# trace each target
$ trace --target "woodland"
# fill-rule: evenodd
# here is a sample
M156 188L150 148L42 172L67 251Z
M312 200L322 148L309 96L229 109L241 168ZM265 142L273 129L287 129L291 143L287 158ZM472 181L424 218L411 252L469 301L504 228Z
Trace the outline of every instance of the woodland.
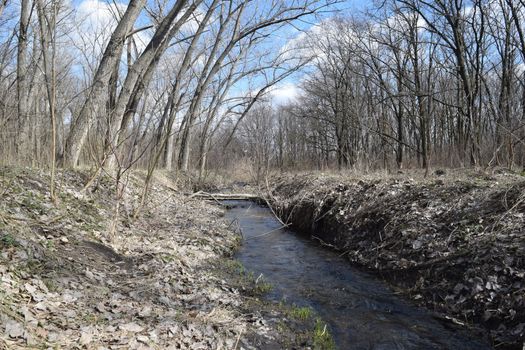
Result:
M525 5L521 0L459 1L388 0L356 6L339 0L267 1L131 1L127 4L94 0L78 3L64 0L14 1L3 0L0 5L0 135L2 163L46 168L87 166L96 169L119 169L120 173L132 168L196 171L202 180L210 170L248 168L259 177L269 169L303 170L324 169L349 169L364 171L438 167L502 167L521 170L524 163Z
M313 239L352 266L366 272L450 331L451 339L466 334L465 348L523 349L525 334L525 181L525 0L0 0L0 348L114 348L239 349L278 348L332 349L340 345L330 336L331 326L310 309L265 300L272 284L232 259L246 241L237 219L226 222L227 199L259 201L281 228L257 234L255 238L269 238L284 229L292 229Z

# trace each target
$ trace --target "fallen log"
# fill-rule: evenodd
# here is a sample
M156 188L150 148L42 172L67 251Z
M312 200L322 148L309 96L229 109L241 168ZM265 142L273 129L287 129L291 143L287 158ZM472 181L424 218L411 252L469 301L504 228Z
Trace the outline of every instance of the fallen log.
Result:
M255 194L241 193L208 193L200 191L189 195L188 198L196 198L200 199L220 201L221 200L261 200L261 197Z

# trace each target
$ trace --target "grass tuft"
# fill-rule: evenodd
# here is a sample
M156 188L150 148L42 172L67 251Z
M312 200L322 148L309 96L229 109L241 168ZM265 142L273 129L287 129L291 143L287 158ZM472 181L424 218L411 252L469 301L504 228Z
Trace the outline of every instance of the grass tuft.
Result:
M7 247L6 248L19 246L18 242L16 240L12 235L8 234L5 234L0 237L0 245L2 248L5 247Z
M300 320L307 320L312 317L313 313L313 310L309 307L303 307L293 306L290 313L293 318Z
M319 317L316 321L314 330L313 341L313 348L317 350L335 350L336 348L335 343L326 323L324 323Z

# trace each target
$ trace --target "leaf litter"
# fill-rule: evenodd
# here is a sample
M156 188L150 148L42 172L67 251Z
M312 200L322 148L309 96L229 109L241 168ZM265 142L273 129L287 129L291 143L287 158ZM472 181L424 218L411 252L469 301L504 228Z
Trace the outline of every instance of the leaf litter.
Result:
M265 319L264 313L254 310L260 306L239 292L240 286L233 283L216 271L217 262L232 254L239 243L239 237L222 218L222 209L198 200L188 200L164 177L152 185L149 201L138 219L132 221L131 216L139 199L142 175L132 175L119 213L117 231L109 234L114 206L111 178L101 177L91 191L81 191L88 178L87 171L62 171L57 175L58 203L53 206L47 187L49 176L41 170L2 167L0 173L0 347L11 349L24 348L151 349L256 349L259 343L271 343L286 336L276 330L275 324L281 319L280 310L271 310L273 320Z
M295 176L285 175L272 179L271 204L284 220L297 230L313 235L325 245L337 249L352 262L380 275L408 297L436 312L442 317L462 325L479 325L484 327L498 349L522 349L525 345L525 182L522 176L494 175L464 172L444 178L432 176L425 179L413 179L404 174L387 177L360 176L356 179L343 175L304 174Z

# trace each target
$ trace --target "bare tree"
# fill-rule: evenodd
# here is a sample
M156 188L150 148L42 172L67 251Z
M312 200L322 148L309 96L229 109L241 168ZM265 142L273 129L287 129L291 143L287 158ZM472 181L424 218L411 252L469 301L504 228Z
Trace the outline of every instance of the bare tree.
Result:
M29 23L32 11L32 2L29 0L23 0L20 2L21 8L18 35L17 58L17 78L18 116L19 124L18 122L19 134L17 148L17 153L22 156L22 150L27 151L27 143L29 140L28 128L29 116L29 88L28 81L30 78L28 75L28 35Z
M135 21L139 15L145 4L145 0L131 0L125 12L113 32L99 64L85 101L77 117L72 121L69 133L65 143L64 150L59 159L62 166L76 166L78 162L82 148L86 139L89 129L92 125L95 117L99 111L101 103L103 105L103 97L108 89L109 82L116 63L120 59L126 38L130 33Z

